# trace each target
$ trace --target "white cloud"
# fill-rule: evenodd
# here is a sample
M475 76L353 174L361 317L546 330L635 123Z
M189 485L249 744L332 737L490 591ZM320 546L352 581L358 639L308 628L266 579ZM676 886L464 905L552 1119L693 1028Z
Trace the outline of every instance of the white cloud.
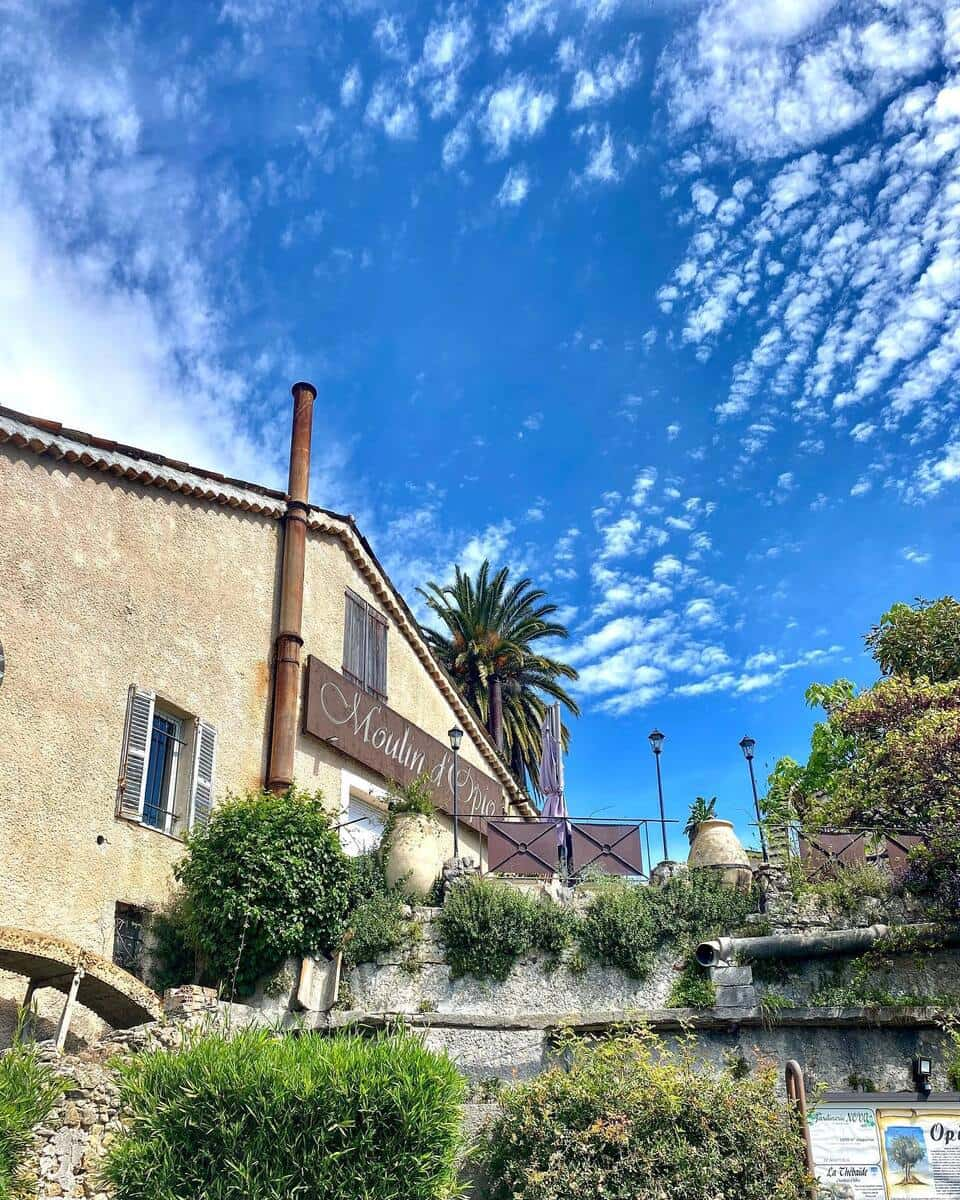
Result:
M340 96L341 106L350 107L359 99L362 89L362 76L358 65L354 64L345 72L340 89Z
M558 0L508 0L504 8L501 18L491 31L491 43L495 51L500 54L508 54L514 40L518 38L523 39L539 31L549 34L556 28L558 13Z
M639 470L634 480L631 496L631 503L638 508L644 508L659 475L655 467L649 466Z
M663 56L658 77L667 94L672 121L679 132L706 124L719 143L758 158L777 158L807 148L854 127L910 79L933 67L943 32L941 6L921 0L907 0L895 7L878 0L865 0L851 9L835 0L785 0L773 5L759 0L709 0Z
M465 156L469 148L471 139L468 123L462 120L446 135L442 148L442 158L443 166L448 169L458 164Z
M495 569L502 565L511 537L515 530L513 523L507 519L498 523L489 525L483 532L470 538L456 557L456 561L463 571L474 576L484 561L489 561Z
M228 351L218 293L223 259L232 256L248 234L246 207L230 189L163 157L162 146L143 144L150 113L141 111L137 51L126 35L90 41L82 53L48 23L42 5L10 11L0 51L0 122L5 132L0 148L0 403L225 473L271 484L281 483L284 448L269 430L256 438L244 432L247 414L258 405L265 378L275 387L275 365L268 361L226 363ZM330 458L318 460L314 484L321 483L327 496L341 498L336 473L341 448L332 443Z
M408 58L409 52L402 19L396 14L384 14L377 21L373 30L373 38L374 42L384 57L403 62Z
M906 547L901 550L902 557L908 562L918 565L923 565L930 561L931 555L927 552L923 552L913 547Z
M530 187L530 177L527 169L524 164L520 164L510 168L504 178L496 198L497 204L501 207L518 207L526 200Z
M479 118L480 134L493 148L497 156L505 156L514 140L529 140L542 132L556 107L556 97L551 91L541 88L528 76L520 75L511 78L489 93Z
M681 430L681 425L675 422L670 424L666 427L666 433L668 441L672 441L677 438Z
M387 136L394 140L411 140L417 136L418 126L418 116L416 106L409 94L394 81L381 78L375 85L367 105L365 116L368 123L380 127Z
M592 122L575 129L575 136L578 140L585 141L587 146L587 160L582 173L577 178L578 183L609 184L619 182L627 170L637 161L638 151L631 143L625 142L619 151L609 125Z
M591 67L582 67L577 71L573 84L569 108L577 110L608 103L621 93L633 86L639 80L642 70L642 60L639 35L632 34L618 54L605 54Z

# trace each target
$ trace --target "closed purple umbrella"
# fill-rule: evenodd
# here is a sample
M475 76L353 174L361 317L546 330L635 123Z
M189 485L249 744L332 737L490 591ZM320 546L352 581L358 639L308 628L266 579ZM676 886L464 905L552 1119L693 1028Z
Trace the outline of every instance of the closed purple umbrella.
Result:
M539 771L539 786L544 799L541 817L556 821L557 843L561 861L566 867L567 875L572 869L572 844L571 831L564 791L564 769L561 736L560 706L558 701L544 713L541 730L542 750Z

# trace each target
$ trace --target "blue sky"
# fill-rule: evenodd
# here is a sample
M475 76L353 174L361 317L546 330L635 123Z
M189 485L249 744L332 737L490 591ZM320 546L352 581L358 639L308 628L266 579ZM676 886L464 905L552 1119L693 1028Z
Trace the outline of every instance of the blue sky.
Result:
M960 461L956 395L960 334L960 1L712 0L504 0L479 5L245 0L177 5L0 1L0 402L261 482L282 481L291 381L304 377L318 385L314 500L355 514L409 599L418 583L489 557L527 572L563 606L585 715L575 726L567 777L574 811L621 816L654 815L654 772L645 736L655 723L668 734L662 761L670 816L682 817L695 794L718 795L721 814L750 821L750 784L736 743L745 731L757 738L760 773L782 753L802 754L812 720L801 695L812 679L874 677L859 637L892 601L954 589Z

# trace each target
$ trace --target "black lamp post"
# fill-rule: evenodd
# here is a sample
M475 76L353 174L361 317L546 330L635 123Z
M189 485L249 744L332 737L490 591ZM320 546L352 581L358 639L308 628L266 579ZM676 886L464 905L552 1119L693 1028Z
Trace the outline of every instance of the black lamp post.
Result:
M660 760L665 735L655 728L648 736L651 747L655 757L657 777L663 852L663 862L668 861L668 854L664 805Z
M453 755L453 839L454 859L459 858L458 803L458 753L464 732L460 728L455 726L449 730L448 735L449 741Z
M738 742L748 764L755 810L760 836L763 861L768 862L769 858L761 815L753 763L756 740L746 735Z

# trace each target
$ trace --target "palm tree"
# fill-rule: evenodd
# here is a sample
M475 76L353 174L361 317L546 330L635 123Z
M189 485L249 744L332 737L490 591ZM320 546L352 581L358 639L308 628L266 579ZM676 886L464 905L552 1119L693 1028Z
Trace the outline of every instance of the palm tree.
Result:
M527 790L538 791L538 769L541 750L541 722L549 700L559 700L573 715L580 715L578 706L558 681L578 678L576 669L538 652L534 644L546 638L568 638L567 627L549 619L558 609L526 577L508 586L509 568L503 568L490 578L490 562L483 562L474 581L457 566L453 583L445 586L432 582L418 589L442 628L421 627L426 641L453 678L467 702L499 743L502 752L519 784ZM563 728L564 747L569 743L568 729Z

